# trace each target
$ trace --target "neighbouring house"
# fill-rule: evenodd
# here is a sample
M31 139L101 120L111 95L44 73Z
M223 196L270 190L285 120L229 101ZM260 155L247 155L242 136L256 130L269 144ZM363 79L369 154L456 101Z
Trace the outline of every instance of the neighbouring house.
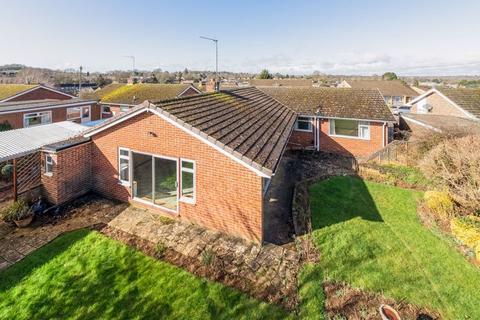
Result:
M404 105L409 103L413 99L419 95L417 92L408 86L400 80L344 80L337 86L340 88L372 89L378 89L381 93L385 101L389 107L396 107Z
M142 103L147 100L150 101L161 101L198 94L202 92L191 84L152 84L143 83L139 84L111 84L92 93L86 93L81 95L82 98L99 100L101 107L101 119L109 118L122 112L126 112L131 108Z
M0 102L0 124L7 124L13 129L25 128L39 125L43 125L67 120L79 123L85 123L100 119L100 107L95 100L87 100L75 98L67 100L54 100L48 99L28 101L4 102Z
M480 121L468 118L448 115L426 114L402 113L399 120L401 129L410 131L409 141L422 140L426 137L429 137L436 133L449 134L475 134L480 135Z
M289 144L290 148L305 148L320 151L339 153L359 157L365 157L385 147L389 142L389 132L396 120L377 89L328 88L298 87L260 87L258 88L296 112L298 116Z
M55 89L42 85L35 85L13 84L0 84L0 103L7 102L29 101L34 100L43 100L47 99L62 100L68 100L76 97L74 96Z
M410 112L416 114L443 115L448 116L459 117L477 120L480 120L480 88L452 88L436 87L427 91L410 102L411 109Z
M92 128L76 138L45 146L41 153L43 195L54 204L63 203L91 190L108 197L155 209L164 214L254 241L262 242L264 233L264 221L268 206L266 191L288 143L296 118L296 113L257 88L250 87L186 97L153 104L147 101Z

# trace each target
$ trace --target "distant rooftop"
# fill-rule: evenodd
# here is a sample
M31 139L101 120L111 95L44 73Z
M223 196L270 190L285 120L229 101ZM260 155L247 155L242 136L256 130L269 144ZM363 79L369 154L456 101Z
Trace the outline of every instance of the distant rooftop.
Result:
M480 119L480 88L457 88L459 89L440 87L434 88L443 94L455 103L460 107L471 114Z
M345 80L352 88L367 89L379 89L383 96L402 96L415 97L419 95L417 92L399 80Z
M282 86L312 86L315 80L316 79L252 79L247 81L253 86L271 86L275 87Z
M134 84L130 85L126 84L110 84L103 88L91 93L82 94L81 98L97 99L104 103L113 103L134 105L142 103L146 100L151 101L158 101L171 99L175 98L188 88L192 86L191 84Z
M37 85L16 84L0 84L0 101L8 98L15 95L33 88L37 86Z

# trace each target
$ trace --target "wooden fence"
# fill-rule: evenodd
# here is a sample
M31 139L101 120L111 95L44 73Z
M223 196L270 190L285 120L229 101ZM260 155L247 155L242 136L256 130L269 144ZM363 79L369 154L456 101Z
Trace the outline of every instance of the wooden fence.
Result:
M410 164L415 160L416 150L413 142L408 141L400 140L395 140L382 149L374 153L361 162L372 162L385 163L396 162L406 164Z

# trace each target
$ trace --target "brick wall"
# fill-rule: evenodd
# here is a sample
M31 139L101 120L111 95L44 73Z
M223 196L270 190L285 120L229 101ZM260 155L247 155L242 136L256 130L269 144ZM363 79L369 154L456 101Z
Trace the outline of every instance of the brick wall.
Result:
M42 152L42 173L41 177L42 183L42 194L51 204L60 204L78 197L88 192L91 187L91 142L71 147L58 152L51 154L54 162L52 175L45 175L45 152Z
M289 140L289 148L295 149L301 147L305 148L306 147L314 146L314 130L311 131L313 132L309 132L299 131L293 130Z
M360 157L367 156L383 148L382 139L388 139L387 129L385 126L385 135L383 134L384 128L383 123L370 122L370 140L351 138L335 137L329 136L329 119L321 119L320 146L320 151L325 151Z
M431 106L432 110L427 114L440 115L444 115L460 117L467 117L465 114L437 93L434 93L429 96L425 98L427 102L427 104ZM418 113L418 102L412 106L411 113Z
M135 117L102 132L92 137L92 185L93 189L104 196L125 201L132 200L131 188L118 184L118 147L124 147L137 151L175 158L184 158L196 161L196 204L180 203L177 217L210 228L256 241L262 241L262 180L258 175L187 133L157 116L150 113L144 113ZM175 215L161 209L157 210L167 215Z
M32 113L37 112L51 111L52 115L52 123L59 122L67 120L66 116L67 112L66 111L66 107L61 108L44 109L36 111L35 110L24 112L20 112L5 114L0 114L0 124L6 121L11 125L13 129L24 128L23 121L24 114ZM95 104L91 106L91 119L92 121L100 119L100 109L99 105Z
M68 95L59 93L43 88L37 88L37 89L21 95L13 99L9 100L9 102L19 101L40 100L49 99L64 100L68 100L73 98L69 96Z

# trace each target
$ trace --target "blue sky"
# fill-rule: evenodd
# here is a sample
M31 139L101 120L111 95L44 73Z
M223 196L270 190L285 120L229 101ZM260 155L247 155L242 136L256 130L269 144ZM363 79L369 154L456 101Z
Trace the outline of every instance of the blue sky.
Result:
M0 0L3 9L0 20L0 64L15 63L62 69L83 65L85 70L100 71L131 68L131 61L124 55L135 55L138 69L160 68L171 71L186 68L198 70L214 70L214 44L199 38L200 34L219 38L220 70L255 72L265 68L273 72L299 74L317 71L332 74L373 74L392 70L402 75L480 74L480 0L396 1L319 1L266 1L211 1L207 0L197 1L109 1Z

